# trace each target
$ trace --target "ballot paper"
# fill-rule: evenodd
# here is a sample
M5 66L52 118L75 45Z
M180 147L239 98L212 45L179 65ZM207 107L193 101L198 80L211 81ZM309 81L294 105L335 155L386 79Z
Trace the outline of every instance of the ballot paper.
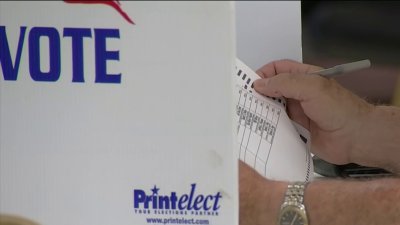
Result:
M307 130L300 125L291 120L286 113L286 103L284 98L271 98L261 95L254 90L253 83L259 76L241 61L237 58L236 65L236 72L235 76L237 77L235 97L236 101L236 108L235 119L237 122L237 138L239 146L239 158L266 178L273 179L291 181L308 181L312 179L313 169L312 159L309 149L310 136Z

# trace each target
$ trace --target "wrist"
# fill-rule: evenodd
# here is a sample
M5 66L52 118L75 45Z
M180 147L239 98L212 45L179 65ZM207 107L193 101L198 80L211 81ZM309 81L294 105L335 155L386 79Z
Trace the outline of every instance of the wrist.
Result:
M239 160L239 198L240 224L250 224L275 225L278 217L280 206L282 203L288 182L274 181L266 179L259 174L244 163Z
M272 221L269 223L273 224L277 224L278 218L280 213L280 209L283 202L284 201L285 193L287 189L289 183L287 182L273 181L271 183L273 182L275 184L269 186L272 187L268 197L270 200L269 199L269 204L267 204L268 209L270 213L269 218L265 218L268 219L265 221Z
M398 171L400 168L395 168L398 162L400 155L398 135L400 131L400 112L399 108L391 106L373 106L367 115L362 121L362 125L358 132L358 136L356 140L357 145L352 152L352 162L362 165L387 169L391 171Z
M309 225L309 221L306 208L304 198L305 200L305 191L308 183L300 182L291 182L287 187L285 194L283 203L281 205L280 211L278 219L278 225L296 224L297 225Z
M363 165L365 160L364 157L369 157L368 152L371 147L369 143L366 143L366 140L370 138L369 135L374 129L370 130L372 126L371 121L373 121L376 116L378 110L377 106L365 102L364 107L360 107L359 112L357 117L353 118L356 125L352 128L355 128L350 132L354 135L350 135L349 142L352 143L350 148L348 158L349 156L349 163L355 163Z
M257 216L259 216L257 224L272 225L276 225L280 210L280 208L283 202L288 183L287 182L275 181L266 180L263 186L263 190L261 190L260 194L261 202L258 198L257 204L258 202L260 211Z

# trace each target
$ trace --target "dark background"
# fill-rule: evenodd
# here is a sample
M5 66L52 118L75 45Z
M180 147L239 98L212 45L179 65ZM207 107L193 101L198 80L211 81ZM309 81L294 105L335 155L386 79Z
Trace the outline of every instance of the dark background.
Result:
M355 93L373 103L398 105L400 99L396 99L400 92L400 2L394 1L301 1L302 15L302 25L303 59L304 63L318 65L324 67L330 67L339 64L366 59L370 59L372 64L370 69L354 72L335 78L341 84Z

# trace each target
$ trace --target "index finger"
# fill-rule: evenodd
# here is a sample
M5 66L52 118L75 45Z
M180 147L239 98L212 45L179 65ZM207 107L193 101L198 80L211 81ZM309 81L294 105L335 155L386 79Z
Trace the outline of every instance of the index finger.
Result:
M309 73L320 70L323 68L317 66L306 64L301 63L296 61L287 59L282 59L284 60L279 60L271 62L265 65L256 71L256 72L260 77L265 78L274 76L281 73L293 73L300 74Z

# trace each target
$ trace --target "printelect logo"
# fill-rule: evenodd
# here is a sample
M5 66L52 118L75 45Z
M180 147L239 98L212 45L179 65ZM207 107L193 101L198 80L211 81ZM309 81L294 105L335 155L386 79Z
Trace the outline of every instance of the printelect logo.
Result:
M196 215L217 215L220 208L220 200L222 196L220 192L213 194L206 195L198 193L196 190L196 183L192 184L188 193L182 194L178 194L175 192L171 192L167 194L163 194L159 193L160 189L155 185L148 194L145 190L137 189L133 190L133 201L135 213L140 214L172 214L185 215L189 214Z

